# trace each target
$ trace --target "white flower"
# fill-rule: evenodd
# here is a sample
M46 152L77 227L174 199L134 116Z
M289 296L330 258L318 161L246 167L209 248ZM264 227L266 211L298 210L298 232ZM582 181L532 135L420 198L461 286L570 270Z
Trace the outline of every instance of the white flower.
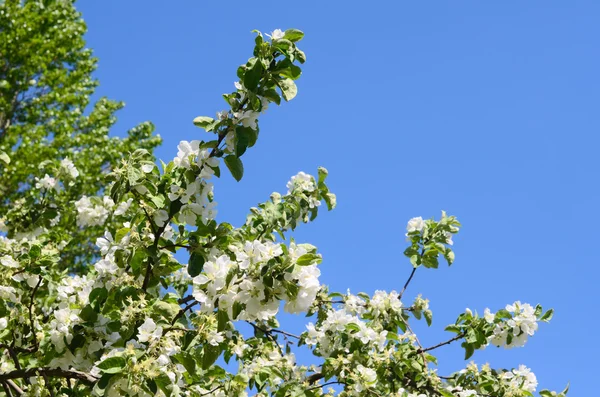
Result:
M422 217L416 217L411 219L410 219L407 225L407 232L410 233L416 231L417 231L421 232L425 226L425 223Z
M162 227L165 225L169 218L168 212L162 209L155 212L153 217L154 221L158 227Z
M111 254L115 252L117 248L118 247L114 246L114 241L112 235L109 231L105 231L104 236L105 237L101 237L96 240L96 244L100 250L101 255L106 255Z
M143 164L141 168L144 173L151 173L153 170L155 166L154 164Z
M36 178L38 177L35 178L36 182L35 188L47 191L48 190L53 189L58 192L60 189L58 182L55 178L51 177L47 174L45 174L45 175L42 179Z
M72 178L76 178L79 176L79 172L72 161L68 158L64 158L66 159L61 160L60 164L61 168L69 174Z
M151 342L157 340L161 337L162 333L162 327L157 327L155 323L151 318L147 318L143 324L138 328L138 342Z
M257 118L260 113L250 110L245 110L247 111L236 112L233 114L235 123L241 123L245 127L250 128L253 130L257 130Z
M125 202L123 202L118 205L114 212L114 215L119 216L124 214L130 207L132 203L133 199L134 198L130 198Z
M4 330L7 327L8 323L7 319L5 318L0 318L0 330Z
M186 141L181 141L178 147L178 152L177 156L173 161L176 166L186 168L190 168L191 164L190 159L191 156L196 156L198 153L200 141L196 140L190 142Z
M491 309L487 308L484 311L484 319L490 324L494 322L495 316L490 310Z
M273 41L282 39L284 37L285 33L280 29L274 29L276 30L272 31L270 35L268 34L265 35L269 37L273 40Z
M316 187L314 183L314 178L310 175L300 171L297 175L293 176L286 186L288 189L288 194L299 192L313 192Z
M106 195L103 199L102 204L94 204L90 198L84 195L81 199L75 202L77 213L77 224L80 226L99 226L104 224L109 215L109 211L115 203Z
M5 256L0 257L0 263L4 266L12 268L17 268L21 265L19 263L10 256L7 255Z
M211 331L208 336L207 340L210 345L214 346L218 346L220 343L224 341L224 337L221 332Z
M377 381L377 376L376 372L372 369L359 364L357 367L357 369L359 376L359 381L354 385L355 391L360 392L367 388L369 388L375 385Z
M15 303L19 302L18 301L15 288L8 286L0 286L0 298L5 300L9 300Z
M116 273L119 268L118 267L114 262L110 260L105 258L97 262L94 266L96 270L100 276L112 275Z

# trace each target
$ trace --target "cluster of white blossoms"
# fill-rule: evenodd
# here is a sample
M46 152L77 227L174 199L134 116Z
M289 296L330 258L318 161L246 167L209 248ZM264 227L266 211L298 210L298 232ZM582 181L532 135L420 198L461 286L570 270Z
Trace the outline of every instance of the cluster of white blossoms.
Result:
M192 226L196 225L199 217L204 222L214 219L217 213L216 207L217 203L213 199L213 184L206 181L214 175L216 169L219 165L219 161L216 157L211 157L209 150L200 148L200 141L195 140L190 142L182 140L178 146L178 153L173 162L176 167L181 167L187 169L194 167L198 167L198 173L195 181L183 185L173 184L168 189L168 197L172 202L178 200L183 204L177 216L177 221ZM167 212L163 209L154 213L154 222L160 227L164 226L169 219Z
M513 369L510 371L503 372L500 376L508 388L507 396L520 396L522 391L526 391L530 393L535 392L538 384L535 374L528 368L524 365L520 365L518 369Z
M168 196L171 201L179 200L183 204L177 217L178 222L195 226L199 217L204 223L215 218L217 214L216 208L217 204L213 199L213 184L198 179L195 181L187 184L185 188L175 185L171 185ZM159 210L155 215L154 220L158 226L163 226L168 219L168 215L165 210Z
M496 381L506 397L513 397L532 396L536 389L538 384L536 376L530 369L523 365L511 370L493 371L489 364L483 364L480 368L474 362L470 362L465 369L463 369L456 373L454 380L456 384L447 386L446 390L456 396L461 397L466 397L488 395L484 390L479 393L471 388L473 383L486 384L491 379L496 379Z
M74 179L78 177L79 176L79 172L72 161L68 158L64 158L66 159L61 160L60 164L61 170L62 170L69 175L70 175L70 177Z
M124 215L132 203L133 199L131 198L115 207L114 201L108 196L104 196L101 200L98 198L84 196L74 203L77 211L77 224L82 227L91 226L100 226L104 224L111 213L116 216Z
M422 217L416 217L411 219L410 219L407 224L407 234L413 232L417 231L420 232L424 229L426 225L425 222Z
M523 304L518 300L514 304L505 306L505 310L513 316L506 321L496 323L494 330L494 334L489 338L489 342L495 346L509 348L524 346L529 336L533 336L538 327L537 318L534 307L527 303ZM494 324L495 314L491 313L489 309L485 309L484 313L484 317L489 324Z
M59 182L56 178L52 177L47 174L42 178L35 177L36 184L35 185L36 188L44 191L55 190L56 192L60 191L60 186Z
M328 357L334 352L350 352L350 347L355 341L359 341L368 350L383 351L386 344L388 331L382 330L380 331L371 327L357 316L350 313L343 308L338 310L333 309L328 312L325 320L316 326L312 323L307 324L307 331L303 334L306 345L314 346L314 352L323 357Z
M353 386L353 389L357 396L363 395L362 392L376 385L377 381L377 375L375 370L371 368L363 366L362 364L358 364L356 368L356 372L358 376L354 376L356 381Z
M321 205L321 201L310 195L317 189L315 182L314 177L310 175L300 171L297 175L293 176L286 186L288 189L287 195L300 195L304 196L307 200L309 204L309 208L317 207Z
M285 300L285 310L292 313L304 312L312 305L320 288L318 279L320 272L315 264L303 266L297 264L298 259L316 248L312 246L292 243L286 249L286 255L280 243L255 241L246 243L242 246L232 245L228 249L235 254L235 260L220 252L212 252L212 258L204 264L203 273L193 278L193 296L201 305L201 312L212 312L216 307L229 313L230 319L253 321L258 320L267 321L277 315L281 298ZM233 312L235 303L241 304L243 308L235 317ZM282 273L283 279L276 276ZM264 283L268 278L269 284Z

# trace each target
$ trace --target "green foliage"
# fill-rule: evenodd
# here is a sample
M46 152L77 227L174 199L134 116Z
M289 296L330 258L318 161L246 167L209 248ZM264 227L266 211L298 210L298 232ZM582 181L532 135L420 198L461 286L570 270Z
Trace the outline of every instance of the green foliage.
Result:
M116 120L114 115L124 104L103 98L91 105L90 97L99 83L92 77L97 61L85 46L84 35L87 27L70 1L50 0L40 1L34 0L19 1L9 0L0 3L0 116L0 161L0 190L0 220L4 218L17 227L12 227L9 237L33 233L41 227L51 227L59 240L68 243L61 251L62 262L72 269L84 264L96 254L92 239L112 223L110 219L97 227L84 229L77 227L75 209L67 205L74 197L93 196L105 189L105 175L120 164L123 154L142 148L151 150L160 144L160 138L151 134L154 128L149 122L130 129L125 138L109 137L109 130ZM66 181L69 185L68 191L55 192L53 202L61 210L60 220L54 220L55 210L49 207L39 189L35 189L36 179L45 176L66 176L60 167L60 160L69 158L79 171L79 176Z

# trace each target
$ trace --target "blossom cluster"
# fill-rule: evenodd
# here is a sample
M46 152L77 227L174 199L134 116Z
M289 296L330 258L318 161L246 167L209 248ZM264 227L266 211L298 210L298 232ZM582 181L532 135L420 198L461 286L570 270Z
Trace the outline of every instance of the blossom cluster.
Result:
M535 308L529 304L517 301L512 304L505 307L505 311L509 313L510 317L507 321L495 322L496 316L488 309L485 310L484 317L487 322L494 325L493 334L489 338L489 342L495 346L509 348L524 346L528 338L534 335L538 328L538 315Z
M108 196L104 196L100 199L96 197L89 197L85 195L74 203L77 211L77 224L82 227L93 226L102 226L111 214L118 216L123 215L128 210L134 200L131 198L124 202L115 205L115 202Z
M320 274L316 264L306 264L298 260L318 258L314 253L316 249L311 246L291 243L289 248L273 242L263 242L256 240L240 246L233 245L228 248L234 253L234 261L227 254L217 254L204 264L204 272L193 279L193 295L200 304L202 312L211 312L217 308L226 311L231 319L254 321L268 321L278 314L281 299L285 300L285 310L291 313L298 313L307 311L313 303L320 288L318 278ZM236 303L240 304L239 313L234 313Z

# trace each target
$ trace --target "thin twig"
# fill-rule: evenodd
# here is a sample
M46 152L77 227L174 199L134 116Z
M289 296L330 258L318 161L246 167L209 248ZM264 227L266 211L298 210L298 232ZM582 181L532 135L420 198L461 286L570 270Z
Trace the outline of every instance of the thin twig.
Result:
M323 388L323 387L335 384L339 384L346 385L346 383L342 381L332 381L330 382L329 382L306 389L306 391L314 390L316 389Z
M14 389L14 390L18 395L22 395L24 393L22 389L17 385L16 384L15 382L11 380L7 380L6 382L10 387Z
M409 277L399 295L398 299L401 299L403 295L411 281L417 269L417 267L413 267L413 269L411 272Z
M275 338L269 330L266 330L251 322L247 321L247 323L251 325L255 330L259 330L260 331L265 335L266 335L268 339L272 341L277 347L282 357L286 356L281 347Z
M461 332L461 333L454 337L444 342L442 342L436 345L424 349L420 349L416 351L419 353L421 353L433 350L443 346L446 345L463 338L466 334L465 332Z
M195 305L200 303L195 300L189 304L184 308L180 310L176 316L174 318L171 323L171 325L174 325L178 319L182 317L186 312L186 311L190 309Z
M2 382L2 386L5 391L6 395L9 397L13 397L10 388L7 384L6 382Z

